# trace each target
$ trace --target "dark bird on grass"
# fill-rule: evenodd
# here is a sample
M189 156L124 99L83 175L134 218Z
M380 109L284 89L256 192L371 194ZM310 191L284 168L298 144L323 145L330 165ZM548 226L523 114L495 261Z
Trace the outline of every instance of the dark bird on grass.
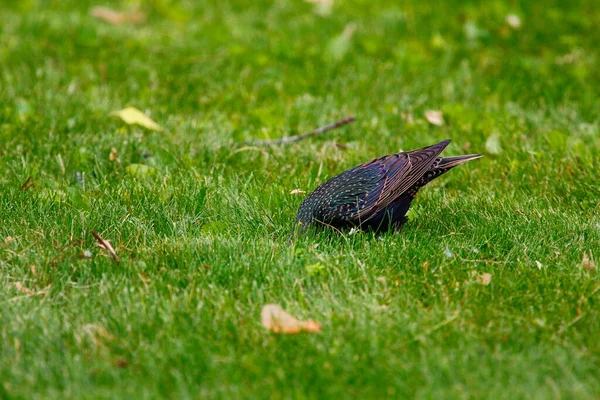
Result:
M420 188L454 167L482 156L478 154L448 157L439 157L440 153L448 146L451 140L446 140L434 145L416 150L383 156L348 170L332 178L315 189L302 203L296 216L296 225L302 230L309 226L327 226L337 229L341 229L354 227L365 230L381 231L391 229L399 229L407 220L406 214L413 200Z

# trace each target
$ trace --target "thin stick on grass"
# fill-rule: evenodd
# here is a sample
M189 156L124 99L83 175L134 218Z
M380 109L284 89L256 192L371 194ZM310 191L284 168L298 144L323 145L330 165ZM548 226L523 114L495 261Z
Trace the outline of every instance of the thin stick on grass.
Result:
M118 263L120 262L119 258L116 253L112 246L108 241L103 239L98 233L93 230L91 230L92 235L94 236L100 246L106 250L114 260Z
M21 185L20 190L24 191L27 190L34 185L34 182L30 182L32 178L32 176L29 176L25 182Z
M310 132L299 135L284 137L279 139L267 140L255 140L244 142L244 144L263 145L267 146L272 145L280 145L287 144L295 142L311 137L319 135L330 130L332 130L350 123L356 120L354 116L350 116L336 122L316 129Z

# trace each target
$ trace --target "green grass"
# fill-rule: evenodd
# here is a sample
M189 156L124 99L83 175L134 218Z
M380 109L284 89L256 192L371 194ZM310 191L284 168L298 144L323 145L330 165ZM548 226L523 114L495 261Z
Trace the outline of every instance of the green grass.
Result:
M140 7L149 15L146 24L113 26L89 17L90 2L70 0L1 1L0 12L0 398L396 398L591 399L600 397L600 269L586 270L580 261L586 251L600 264L600 106L598 7L593 1L500 2L337 1L330 15L319 15L312 4L299 1L144 1ZM457 168L422 190L413 208L413 219L401 233L306 236L291 245L287 240L302 196L289 194L294 189L310 190L341 171L383 154L426 146L447 138L454 139L445 155L483 152L487 157ZM320 334L272 335L260 325L260 308L274 302L301 318L312 318L324 324ZM242 141L301 133L353 114L358 122L317 137L282 147L264 148L239 145ZM165 128L160 133L129 125L108 114L128 106L139 107ZM122 261L118 265L95 243L91 229L111 241ZM429 109L443 110L445 126L428 125L422 114ZM510 13L521 17L521 29L511 28L505 20ZM130 164L151 166L148 173L133 177ZM491 273L490 285L478 284L476 274ZM123 10L138 2L101 2ZM500 153L487 143L494 134L500 139ZM27 190L19 190L29 175L35 184ZM341 33L349 26L356 29L350 40ZM114 147L120 160L108 159Z

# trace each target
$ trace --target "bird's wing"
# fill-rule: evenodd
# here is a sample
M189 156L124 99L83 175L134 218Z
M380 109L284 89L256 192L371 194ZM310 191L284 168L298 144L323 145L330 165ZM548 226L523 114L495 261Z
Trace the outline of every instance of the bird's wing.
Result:
M374 215L379 210L385 209L390 203L416 183L430 168L439 155L450 142L450 140L446 140L431 146L409 152L395 154L379 158L357 167L374 170L379 170L379 174L380 180L376 186L378 189L367 194L364 198L364 206L360 208L358 217L364 222Z
M325 221L346 220L353 220L358 217L360 209L366 207L366 197L365 193L373 193L377 191L380 184L381 171L374 169L361 169L362 165L344 172L318 187L311 195L318 199L328 199L321 201L318 200L315 208L317 219ZM359 169L361 173L356 174Z

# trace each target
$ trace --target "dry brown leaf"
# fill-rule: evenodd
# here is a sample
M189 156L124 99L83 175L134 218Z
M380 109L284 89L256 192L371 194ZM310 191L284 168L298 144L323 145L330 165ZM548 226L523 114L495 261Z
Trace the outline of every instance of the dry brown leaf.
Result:
M592 257L588 256L588 252L584 252L583 257L581 263L582 265L585 270L590 271L596 268L595 262L594 261Z
M282 309L279 305L273 304L268 304L263 307L261 313L261 320L264 327L269 330L275 333L296 334L303 331L305 332L318 333L321 329L321 324L313 320L303 321L298 320Z
M117 149L113 147L112 149L111 147L111 151L109 156L109 160L112 161L118 160L118 156Z
M295 189L291 191L290 194L304 194L307 193L303 190L299 189Z
M15 288L19 291L27 295L33 295L37 294L32 290L26 287L19 281L14 283Z
M103 239L98 233L92 230L91 232L97 241L99 245L105 249L117 263L119 262L119 258L116 253L109 241Z
M108 23L115 25L127 23L136 24L143 24L146 20L146 15L139 11L135 11L125 12L117 11L107 7L96 6L91 9L90 14L94 17L98 19L102 20Z
M490 284L491 283L492 275L488 273L481 273L483 274L478 274L476 277L476 282L478 283L486 286Z
M437 126L442 126L444 123L443 115L442 111L436 110L428 110L426 111L425 112L425 117L429 123L430 123Z

